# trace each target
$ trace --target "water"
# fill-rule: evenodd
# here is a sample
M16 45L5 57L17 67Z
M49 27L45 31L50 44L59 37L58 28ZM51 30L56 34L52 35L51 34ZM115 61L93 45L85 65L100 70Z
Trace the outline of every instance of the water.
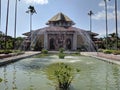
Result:
M94 58L82 56L66 56L65 59L58 59L58 56L54 55L53 55L42 58L28 58L21 60L17 62L0 68L0 76L3 80L0 84L0 90L55 90L55 87L52 85L52 81L48 80L46 75L44 71L45 71L46 66L52 63L59 62L63 62L71 64L74 67L80 69L80 72L77 73L71 85L72 89L70 90L120 90L120 66L112 64L110 64L100 60Z

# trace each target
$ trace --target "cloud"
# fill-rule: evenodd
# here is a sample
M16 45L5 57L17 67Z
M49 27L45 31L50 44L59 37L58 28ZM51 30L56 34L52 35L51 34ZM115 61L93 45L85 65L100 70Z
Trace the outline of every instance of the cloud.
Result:
M105 7L105 3L106 2L102 1L98 4L99 6L104 8ZM107 4L107 9L114 9L116 7L108 4Z
M105 20L105 11L103 10L104 11L97 12L97 13L93 15L93 19L98 20ZM113 12L108 12L107 15L108 20L116 19L115 18L115 11L111 11ZM117 16L119 22L120 20L120 11L117 11Z
M48 0L23 0L28 4L41 4L41 5L49 3L48 2Z
M111 6L107 4L108 11L107 14L108 20L116 19L115 18L115 6ZM105 20L105 9L101 11L100 11L93 15L93 19L98 20ZM97 5L103 8L105 8L105 3L106 2L102 1ZM117 13L118 21L120 21L120 11L118 9Z

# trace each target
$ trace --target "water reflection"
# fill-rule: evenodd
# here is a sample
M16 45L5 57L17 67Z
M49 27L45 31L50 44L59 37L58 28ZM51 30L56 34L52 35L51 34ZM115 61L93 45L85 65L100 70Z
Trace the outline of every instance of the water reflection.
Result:
M9 90L8 85L7 72L7 68L6 70L7 66L4 66L3 72L4 74L4 83L5 89L3 90Z
M108 64L106 64L106 74L105 78L106 86L105 85L106 89L107 90L108 90L109 81L108 77L109 79L109 75L108 71L109 73L108 68Z
M13 79L12 86L12 90L16 90L17 89L16 80L16 66L17 65L13 64Z
M32 75L30 71L28 73L29 83L28 81L29 85L29 89L32 90L36 90L34 88L34 84L32 82Z
M120 90L120 81L119 76L120 78L119 68L117 66L113 66L115 67L112 67L113 77L115 81L115 85L117 89L118 90Z
M25 59L7 66L1 67L0 70L0 76L3 80L0 84L0 90L53 90L56 88L53 86L47 84L49 83L53 83L47 77L45 70L48 65L52 63L56 63L57 61L56 57L54 58L53 56L49 61L49 57L47 57L43 59L42 58L38 59L40 58L34 59L36 58L31 58ZM71 84L73 88L70 90L120 90L120 66L116 65L112 64L114 65L89 57L85 57L81 56L70 59L72 58L61 60L57 60L59 61L70 64L71 65L75 68L76 68L80 69L80 73L77 73L75 79L74 79L72 84ZM54 68L53 69L54 71Z

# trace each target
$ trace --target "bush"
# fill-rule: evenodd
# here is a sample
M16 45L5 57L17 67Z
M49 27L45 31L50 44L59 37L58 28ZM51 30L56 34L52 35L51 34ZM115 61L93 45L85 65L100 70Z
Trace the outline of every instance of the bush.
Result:
M59 53L59 57L60 59L64 59L65 55L64 53Z
M64 52L64 48L60 48L59 51L59 53L63 53Z
M2 79L0 77L0 82L2 82Z
M4 54L8 54L13 52L10 50L6 50L5 49Z
M48 54L48 50L44 49L42 49L41 53L42 51L42 54Z
M110 50L104 50L102 51L106 54L110 54L114 51Z
M115 55L119 55L120 53L120 51L114 50L113 53Z
M46 69L46 72L48 79L52 80L56 87L56 90L69 90L69 88L71 84L71 83L73 80L76 72L79 72L81 70L75 69L71 66L67 64L63 63L52 63L54 64L50 64Z

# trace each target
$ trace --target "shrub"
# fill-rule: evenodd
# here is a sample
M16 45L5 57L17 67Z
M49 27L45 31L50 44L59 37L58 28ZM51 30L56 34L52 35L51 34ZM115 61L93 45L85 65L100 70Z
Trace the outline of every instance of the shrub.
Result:
M42 51L42 54L48 54L48 50L44 49L42 49L41 53Z
M71 66L67 64L63 63L54 63L52 64L51 64L47 67L46 72L48 79L52 80L56 87L56 90L69 90L69 88L71 84L71 83L73 80L76 72L79 72L81 70L75 69Z
M110 54L114 51L110 50L104 50L102 51L106 54Z
M59 51L59 53L63 53L64 52L64 48L60 48Z
M6 50L5 49L4 54L8 54L13 52L10 50Z
M0 82L2 82L2 79L0 77Z
M64 53L59 53L59 57L60 59L64 59L65 55Z
M114 49L113 54L116 55L120 54L120 51L115 50Z

